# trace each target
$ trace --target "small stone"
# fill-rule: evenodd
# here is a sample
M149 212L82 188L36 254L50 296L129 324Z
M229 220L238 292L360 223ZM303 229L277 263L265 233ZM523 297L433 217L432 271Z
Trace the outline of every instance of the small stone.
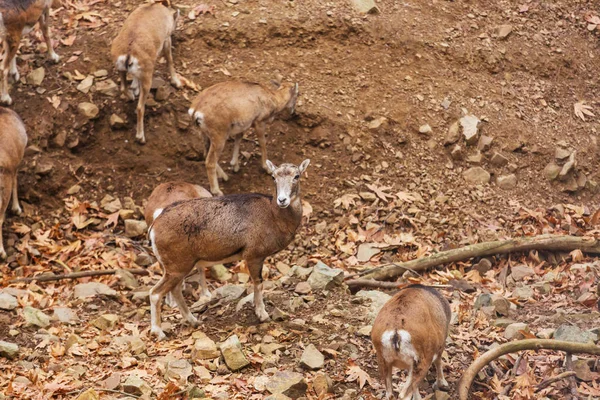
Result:
M76 185L71 186L67 191L67 194L72 195L79 193L82 189L81 186L76 184Z
M537 332L536 337L537 337L541 339L550 339L552 338L555 331L555 329L551 328L544 328L546 329L541 329L541 330Z
M555 159L561 161L568 158L571 154L571 151L562 147L557 147L555 151Z
M210 274L212 278L219 281L220 282L224 282L229 281L232 277L232 275L225 266L221 264L219 264L211 266L210 270Z
M366 262L370 260L374 256L380 253L381 249L377 245L377 243L361 243L358 247L356 257L359 262Z
M451 155L452 159L459 161L463 159L464 157L464 152L461 146L457 144L457 145L454 146L451 151Z
M430 134L432 133L432 129L429 124L425 124L419 127L419 133L424 134Z
M511 174L509 175L505 175L498 177L496 182L498 187L504 190L508 190L513 188L516 186L517 182L517 178L515 174Z
M533 298L534 294L534 293L533 289L529 286L520 286L513 291L513 295L518 298L523 300L527 300Z
M589 365L587 360L583 359L573 361L573 369L575 372L578 379L583 381L588 382L592 381L598 377L598 374L592 372Z
M489 182L491 178L490 174L487 171L480 167L472 167L465 171L463 174L464 179L468 182L474 184L484 184Z
M509 300L498 294L493 294L491 300L492 300L492 304L494 308L494 312L498 315L504 316L508 316L510 312L511 304Z
M94 119L98 117L99 113L99 109L95 104L87 102L83 102L78 105L78 110L81 115L88 119Z
M352 0L352 4L355 9L360 13L369 14L377 14L381 12L375 3L374 0Z
M505 328L510 325L515 323L516 321L513 320L508 318L499 318L492 321L492 325L496 327Z
M490 270L491 270L492 266L492 262L487 258L482 258L477 264L473 266L473 269L477 270L480 274L482 276Z
M169 361L166 367L164 377L168 381L173 379L177 381L181 384L185 384L187 381L189 376L193 374L192 366L187 360L183 359L179 359L175 360Z
M331 378L327 374L323 373L319 373L314 376L312 383L314 389L318 397L321 398L328 394L333 393L333 382Z
M72 324L77 323L79 319L75 311L70 308L66 307L55 307L54 310L53 319L60 321L62 323Z
M478 150L484 152L490 149L493 141L493 138L485 135L481 135L477 146Z
M139 282L131 272L125 269L118 269L115 274L119 279L119 284L123 287L129 289L134 289L138 287L139 287Z
M376 118L369 122L368 127L369 130L375 131L379 129L383 126L387 125L387 118L383 117L378 117L380 118Z
M329 267L320 261L313 267L313 271L307 281L313 290L329 290L335 286L341 285L343 281L344 275L344 271L339 269L333 269Z
M308 387L303 375L299 373L290 371L277 371L266 385L266 389L273 394L281 394L289 397L293 399L299 398L305 395Z
M240 298L245 293L246 289L244 285L239 285L227 284L229 285L224 285L215 290L214 294L216 298L222 298L225 302L229 302L234 301Z
M205 367L203 366L195 366L194 369L195 374L199 379L201 383L208 383L212 378L211 372Z
M165 85L158 88L155 95L155 99L158 101L163 101L167 100L171 92L168 86Z
M496 37L499 39L505 39L510 35L513 30L513 26L508 24L506 25L501 25L496 28Z
M527 324L523 323L515 323L508 325L505 329L504 335L507 340L519 339L523 339L524 335L519 331L529 332L529 329Z
M140 236L146 233L147 229L147 225L145 221L141 220L127 219L125 222L125 236L132 238Z
M478 141L478 126L480 122L479 118L471 114L462 117L459 121L462 128L462 133L466 141L467 145L475 145Z
M108 71L104 69L102 69L95 71L93 74L95 77L100 78L108 76Z
M79 85L77 86L77 90L81 91L83 93L87 94L90 90L93 85L94 80L94 76L92 75L88 75L85 79L81 81Z
M237 371L249 365L250 363L246 357L242 350L242 346L237 336L238 335L231 335L225 342L221 343L219 347L222 355L228 368L232 371Z
M504 155L499 152L494 152L492 156L490 161L492 165L499 167L501 167L507 165L509 160Z
M567 341L581 343L594 343L598 339L597 335L596 335L591 332L583 330L576 326L564 324L557 328L553 335L555 340Z
M467 162L471 164L480 165L482 162L483 157L482 153L478 150L473 154L469 155L467 158Z
M385 293L375 290L361 290L355 294L360 298L368 298L371 302L369 311L366 317L371 324L374 321L377 315L385 303L391 299L391 296Z
M18 303L17 299L13 296L7 293L0 293L0 309L5 310L11 310L15 309L18 305Z
M106 330L111 329L115 327L119 320L119 316L114 314L104 314L92 321L91 324L101 330Z
M515 282L520 281L527 277L529 277L535 275L535 271L530 267L526 265L516 265L511 268L511 275L510 275Z
M274 321L283 321L289 319L289 315L280 309L276 307L275 307L271 315L271 317L273 320Z
M192 349L191 356L192 361L201 360L213 359L219 357L219 352L215 343L215 342L202 332L197 331L192 334L192 337L196 340Z
M35 173L41 176L45 176L50 174L54 168L54 164L49 161L41 160L36 164L35 169Z
M305 349L301 357L300 364L302 367L311 370L317 370L323 368L324 364L324 356L313 344L309 344Z
M136 256L135 263L138 265L144 267L149 266L153 264L153 259L149 254L145 253L140 253Z
M357 331L357 333L359 336L370 337L372 329L372 325L368 325L361 328Z
M270 355L275 353L277 351L281 351L285 350L285 346L279 343L272 343L264 344L264 343L260 345L260 352L266 355Z
M27 83L28 84L35 87L39 87L44 79L45 77L45 70L43 67L39 67L39 68L32 70L28 75L26 79Z
M483 307L491 306L492 304L492 295L488 293L481 293L476 299L474 305L474 309L477 310L481 309Z
M144 396L149 398L151 393L152 393L152 389L146 382L136 375L131 374L122 385L123 391L127 393L139 396Z
M568 161L564 164L559 174L559 179L564 179L569 173L576 165L575 154L576 156L576 151L574 151L570 156Z
M114 129L121 129L125 127L125 122L121 117L116 114L112 114L110 117L109 122L111 128Z
M117 292L104 283L96 282L89 282L87 283L77 284L74 289L74 298L84 298L99 295L116 296Z
M547 180L552 180L556 179L561 171L562 168L553 162L550 162L544 169L544 174Z
M0 340L0 356L10 359L14 358L19 352L19 347L18 345L13 343Z
M23 315L26 322L26 326L36 326L42 328L47 328L50 324L50 318L44 313L40 310L29 306L26 306L23 310Z
M116 97L119 93L119 87L113 80L109 79L102 81L96 83L95 87L97 92L104 95L111 97Z
M302 295L310 293L313 290L308 282L300 282L296 285L295 292Z
M459 141L460 137L460 126L458 121L456 121L449 127L444 143L445 147L446 146L453 144Z

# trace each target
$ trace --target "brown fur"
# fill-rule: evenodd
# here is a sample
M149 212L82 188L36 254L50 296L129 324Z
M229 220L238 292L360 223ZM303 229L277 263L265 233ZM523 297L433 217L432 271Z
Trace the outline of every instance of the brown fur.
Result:
M6 258L6 254L3 246L2 237L2 228L7 208L12 195L12 205L11 210L16 214L21 214L21 209L18 202L17 191L17 174L18 166L22 160L27 142L27 136L24 124L15 112L6 108L0 107L0 214L0 259Z
M111 54L120 76L121 90L130 100L134 100L136 94L131 90L126 89L126 80L128 71L135 79L131 87L140 92L137 108L137 128L136 139L141 143L145 143L144 122L145 104L150 91L155 66L159 54L163 54L166 58L172 85L178 88L182 86L174 67L171 49L172 45L171 37L176 27L178 12L166 6L161 2L145 4L134 10L126 20L118 36L113 40Z
M148 226L150 226L154 219L154 212L159 209L164 208L169 205L176 202L198 198L208 198L213 196L206 189L201 186L179 181L174 181L172 182L168 182L158 185L153 191L148 199L145 209L145 220Z
M299 177L309 164L307 159L300 167L289 164L284 164L277 168L268 162L278 188L277 196L272 197L260 194L240 194L218 197L189 200L167 206L159 216L155 218L150 234L155 254L163 269L163 277L150 292L152 332L161 339L165 337L160 327L161 322L160 309L163 297L170 292L173 296L185 320L195 326L197 322L187 307L181 293L181 284L186 275L196 266L200 267L202 277L204 268L217 264L245 260L254 284L255 313L263 321L269 318L264 308L262 297L262 279L261 275L263 263L266 258L284 249L293 239L302 217L302 208L299 190ZM289 200L284 206L280 205L280 199L285 195Z
M266 124L272 122L274 118L285 110L293 113L298 95L297 84L285 84L276 89L272 89L264 85L254 83L238 81L228 81L211 86L198 95L193 101L189 111L191 117L200 128L201 134L208 140L209 148L205 155L207 172L211 191L214 195L223 195L218 184L217 175L224 180L228 181L228 176L219 166L218 161L226 142L229 137L235 137L234 151L231 163L235 172L239 171L239 149L244 131L253 126L256 131L261 149L263 169L267 169L266 163L267 157L265 130Z
M401 398L407 400L420 398L418 386L425 377L432 363L435 363L438 374L436 384L441 387L446 385L441 364L451 316L450 307L447 300L432 288L420 285L412 285L401 290L385 304L379 313L373 325L371 336L377 355L381 377L385 380L387 398L393 397L392 380L392 367L413 371L402 391ZM403 347L399 335L395 334L388 342L393 343L393 348L387 347L382 338L386 332L397 332L402 329L410 334L410 341L416 355L416 360L402 356Z
M53 2L52 0L0 0L0 40L3 45L4 58L0 66L0 71L2 74L0 82L0 104L4 104L8 105L12 104L12 100L8 92L8 78L10 74L16 83L19 79L19 75L16 66L16 55L24 29L33 28L35 24L39 21L47 47L48 56L55 62L59 61L58 55L54 52L51 41L49 27L48 23L50 8Z

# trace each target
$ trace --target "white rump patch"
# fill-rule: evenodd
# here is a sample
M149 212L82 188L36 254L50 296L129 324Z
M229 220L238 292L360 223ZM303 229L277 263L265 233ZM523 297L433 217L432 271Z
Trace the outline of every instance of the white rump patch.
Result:
M188 111L189 116L192 117L195 110L192 108L191 107Z
M162 213L164 209L162 208L158 208L160 209L156 209L153 214L153 218L154 220Z
M116 67L118 71L126 71L130 73L134 78L140 79L141 75L141 69L139 64L139 60L133 56L129 56L129 65L127 65L127 61L128 55L120 55L117 59L116 63Z
M118 57L116 63L116 69L119 71L126 71L127 69L126 60L127 62L127 57L126 55L122 55Z
M383 356L388 362L392 362L396 359L400 359L405 363L411 365L413 361L417 363L419 358L412 344L412 339L410 333L405 330L388 330L383 333L381 340L383 347ZM398 349L395 347L394 338L397 334L398 338Z
M188 111L189 115L191 116L198 126L202 126L204 122L204 115L202 112L194 110L195 109L191 108Z

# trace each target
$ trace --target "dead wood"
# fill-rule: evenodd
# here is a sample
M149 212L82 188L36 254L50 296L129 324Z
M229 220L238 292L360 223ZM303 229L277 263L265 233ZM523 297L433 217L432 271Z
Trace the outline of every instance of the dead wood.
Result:
M115 269L110 270L84 271L65 274L56 275L44 274L38 276L23 278L19 278L9 281L9 284L23 282L44 282L61 280L70 279L76 279L86 277L106 275L110 275L114 274L119 270ZM129 272L135 275L149 275L148 271L144 269L125 269Z
M486 352L473 362L464 373L458 384L458 392L460 400L468 400L469 390L475 377L482 368L492 361L505 354L528 350L543 350L541 349L564 351L569 354L580 353L585 353L595 355L600 355L600 346L593 344L586 344L548 339L528 339L524 340L520 340L507 343Z

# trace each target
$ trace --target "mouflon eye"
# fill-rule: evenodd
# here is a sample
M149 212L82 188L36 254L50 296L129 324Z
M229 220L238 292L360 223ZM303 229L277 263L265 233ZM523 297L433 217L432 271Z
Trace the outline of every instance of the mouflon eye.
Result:
M300 175L295 175L294 179L296 180L299 179Z

